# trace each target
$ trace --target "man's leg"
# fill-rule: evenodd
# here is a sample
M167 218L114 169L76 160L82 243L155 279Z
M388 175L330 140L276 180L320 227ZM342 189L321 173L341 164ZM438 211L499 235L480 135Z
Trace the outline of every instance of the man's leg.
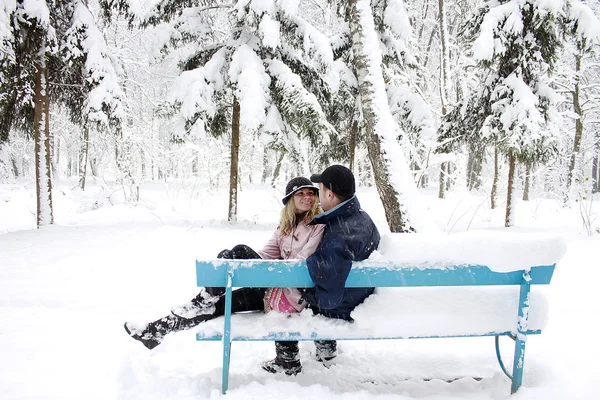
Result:
M184 318L191 319L203 315L212 314L214 311L215 304L225 292L225 287L207 287L202 289L196 297L185 303L171 309L172 314ZM261 258L253 249L246 245L237 245L230 250L226 249L217 254L217 258L230 259L259 259Z
M302 368L299 356L299 349L297 341L275 341L276 356L273 360L267 361L261 364L261 367L265 370L272 373L284 373L288 375L295 375L301 372Z
M201 315L193 318L182 318L172 314L150 323L140 329L135 327L130 323L125 323L125 329L130 336L144 344L148 349L152 349L160 344L166 335L170 333L189 329L196 326L205 321L224 315L225 305L225 297L221 297L217 302L213 313ZM260 311L264 310L264 289L250 288L241 288L232 292L232 312L255 311Z
M334 340L324 340L322 341L314 341L316 349L316 359L328 367L331 360L337 356L337 342Z

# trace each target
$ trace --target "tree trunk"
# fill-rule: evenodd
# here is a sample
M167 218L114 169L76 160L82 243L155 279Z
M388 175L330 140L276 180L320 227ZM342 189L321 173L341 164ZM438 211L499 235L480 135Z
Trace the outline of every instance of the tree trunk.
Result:
M79 186L82 191L86 190L85 189L87 171L89 146L89 129L88 125L85 121L82 127L82 141L80 154L79 161Z
M600 149L596 148L592 164L592 193L596 193L600 192Z
M268 161L268 149L265 147L263 147L263 169L261 179L261 183L266 183L269 174L269 170L268 165L269 165Z
M444 0L438 0L439 24L440 38L442 50L441 58L440 89L442 108L442 116L446 115L448 97L451 86L450 77L448 35Z
M481 176L483 164L483 159L484 151L476 146L469 146L469 153L467 169L467 187L469 191L473 190L477 190L481 188Z
M192 174L197 177L199 169L198 166L198 152L194 149L191 151L193 152L192 165ZM142 167L143 169L143 165L142 163Z
M145 151L141 148L139 150L141 175L142 181L145 180L147 172L146 163ZM196 163L197 161L197 156L196 158Z
M439 30L442 49L441 60L440 80L439 84L440 88L441 112L443 118L447 111L447 101L450 84L449 69L449 53L447 41L446 15L445 12L444 0L438 0ZM449 180L450 166L450 162L443 162L440 167L440 174L438 196L440 199L444 199L450 183Z
M286 153L286 149L282 149L280 153L280 155L277 161L271 183L271 186L274 188L276 186L276 182L279 177L283 160Z
M53 220L51 171L49 129L47 71L45 49L45 44L40 51L39 59L36 64L35 87L34 133L35 141L36 190L37 206L37 226L38 228L44 225L53 224Z
M567 182L567 187L565 191L564 204L568 203L576 174L577 162L579 155L583 133L583 112L580 103L580 77L579 75L581 70L582 56L578 53L575 57L576 64L575 67L575 85L573 93L572 91L573 103L573 110L577 117L575 124L575 132L573 148L570 161Z
M491 209L495 209L497 206L497 194L498 190L499 172L499 153L497 145L494 145L494 173L492 187L490 197L491 205Z
M446 197L446 176L447 162L443 162L440 166L439 185L438 194L438 198L443 199Z
M532 164L533 163L529 162L526 165L526 172L524 184L523 199L523 201L529 201L530 196L531 180L532 168Z
M446 166L446 181L445 179L446 185L446 192L449 191L452 185L453 179L452 181L451 177L454 172L454 166L453 162L449 161Z
M515 218L516 196L515 197L516 192L515 187L516 181L515 177L516 173L516 158L513 154L509 154L509 164L507 198L506 210L505 219L505 227L509 227L514 226Z
M349 169L354 172L355 164L355 154L358 132L358 120L354 119L351 126L349 142Z
M402 172L393 170L390 159L385 157L384 151L393 151L393 149L382 149L381 144L383 132L377 129L377 124L387 110L383 110L379 107L383 104L387 105L387 98L385 93L379 93L384 86L381 68L381 59L377 60L371 49L367 50L366 45L377 40L371 8L369 0L349 0L349 22L354 56L353 60L354 68L357 73L359 91L364 119L367 148L379 194L384 208L387 222L391 232L409 232L414 230L409 222L408 217L401 208L400 195L392 183L391 174ZM408 167L405 163L405 179L412 179ZM402 149L397 149L397 155L402 155ZM402 167L403 160L397 160L398 164ZM377 98L386 102L377 102ZM388 146L393 144L387 141Z
M14 177L17 178L19 177L19 172L16 158L11 156L11 158L10 158L12 166L13 174Z
M97 166L98 160L97 162L97 157L92 157L94 158L90 159L89 165L90 167L90 171L92 175L92 176L97 177L98 175L98 170Z
M240 134L240 105L235 96L234 95L233 104L232 133L231 138L231 153L230 176L229 203L228 212L228 221L233 222L237 221L237 210L238 188L238 164L239 156Z
M53 161L53 177L56 179L58 176L60 169L60 138L55 138L54 144L53 147L53 156L54 154Z

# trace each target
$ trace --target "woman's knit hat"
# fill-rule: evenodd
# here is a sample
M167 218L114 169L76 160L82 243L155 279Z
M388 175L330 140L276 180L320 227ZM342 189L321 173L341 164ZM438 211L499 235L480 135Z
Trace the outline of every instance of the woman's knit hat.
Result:
M309 188L315 191L315 193L318 193L318 189L309 179L302 177L297 177L290 180L286 186L286 194L282 201L285 206L289 199L295 192L304 188Z

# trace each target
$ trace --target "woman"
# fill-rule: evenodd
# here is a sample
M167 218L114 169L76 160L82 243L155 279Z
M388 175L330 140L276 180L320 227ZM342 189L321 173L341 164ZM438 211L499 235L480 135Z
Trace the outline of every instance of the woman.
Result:
M322 212L318 202L318 188L313 185L311 181L303 177L295 177L286 184L286 194L282 201L285 206L282 211L279 226L263 249L257 252L245 245L238 245L230 250L224 250L219 253L218 258L238 259L305 259L315 251L323 235L324 225L307 225L314 216ZM223 288L204 288L195 298L181 306L172 309L172 314L139 328L128 322L123 326L129 335L151 349L159 345L168 333L192 328L205 321L224 315L225 300ZM271 310L287 313L300 312L307 304L300 301L301 295L299 290L295 288L270 289L253 288L241 288L232 292L232 312L237 312L263 310L267 312ZM286 342L278 341L276 345L276 358L262 364L263 369L273 373L282 372L293 376L302 370L298 354L298 342Z

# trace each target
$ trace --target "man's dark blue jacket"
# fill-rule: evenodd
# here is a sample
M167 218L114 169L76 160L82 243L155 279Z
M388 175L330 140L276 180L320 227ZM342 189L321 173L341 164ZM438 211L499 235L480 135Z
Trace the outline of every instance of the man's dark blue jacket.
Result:
M324 235L319 245L313 254L306 259L309 272L316 287L306 290L303 297L310 305L314 312L328 317L351 320L350 314L358 304L362 303L366 297L373 293L374 288L345 288L345 283L352 266L352 262L365 260L378 247L380 240L379 232L368 214L361 209L358 199L354 196L330 210L314 217L310 224L326 224Z

